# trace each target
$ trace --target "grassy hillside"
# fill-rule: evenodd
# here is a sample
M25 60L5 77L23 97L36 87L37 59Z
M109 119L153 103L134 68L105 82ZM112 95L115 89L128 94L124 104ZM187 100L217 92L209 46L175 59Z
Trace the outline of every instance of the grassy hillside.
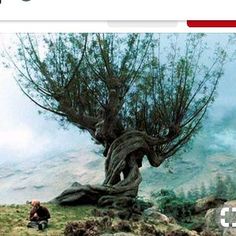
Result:
M34 236L38 235L57 236L63 235L63 230L67 222L79 220L90 215L92 208L91 206L69 207L64 207L58 206L51 204L42 204L50 210L51 215L51 219L49 224L49 228L43 232L38 231L35 229L30 229L26 227L28 220L28 216L31 206L29 205L6 205L0 206L0 236Z
M91 229L97 229L101 233L132 232L132 235L137 235L144 236L146 232L150 232L146 235L160 235L154 232L158 232L162 235L180 235L172 233L177 231L184 233L183 235L190 236L196 236L196 234L181 226L175 223L175 221L171 223L167 217L168 222L164 219L156 217L150 217L144 220L144 218L139 221L132 221L122 220L116 217L111 220L111 224L103 220L107 217L94 217L91 213L94 207L90 206L66 207L50 204L42 204L50 210L52 218L47 229L43 231L39 231L36 229L27 228L28 219L27 219L30 209L30 205L0 205L0 236L63 236L66 224L72 221L75 226L79 220L82 220L84 229L86 224L87 225L91 226L91 222L94 222L94 228ZM75 227L73 231L79 229ZM68 226L67 231L68 233Z

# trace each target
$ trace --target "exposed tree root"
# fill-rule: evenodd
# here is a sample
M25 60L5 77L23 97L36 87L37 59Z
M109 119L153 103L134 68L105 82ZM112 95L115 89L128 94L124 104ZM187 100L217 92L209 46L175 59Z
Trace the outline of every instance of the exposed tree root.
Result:
M110 146L105 163L105 179L103 185L81 185L77 183L74 184L53 200L54 202L65 205L92 204L98 204L102 206L107 205L117 207L123 204L123 207L128 206L137 195L139 185L142 179L139 169L142 165L142 159L146 154L150 163L150 164L156 166L160 165L161 159L154 155L153 147L158 140L149 137L143 133L138 131L130 131L117 138Z

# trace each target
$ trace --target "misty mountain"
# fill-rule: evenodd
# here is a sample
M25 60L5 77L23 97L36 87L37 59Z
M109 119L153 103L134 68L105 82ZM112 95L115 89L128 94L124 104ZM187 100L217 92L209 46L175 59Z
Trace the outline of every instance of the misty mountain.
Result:
M236 149L235 145L236 135L236 119L235 121L236 110L231 110L225 113L221 118L214 119L212 116L206 119L202 129L196 136L191 144L181 155L173 157L169 161L158 168L150 167L149 163L145 160L141 169L143 181L141 183L139 195L144 196L148 196L150 192L158 190L162 188L173 189L177 191L182 189L186 191L198 187L203 183L207 186L214 180L217 174L224 176L229 175L234 179L236 178ZM91 184L102 183L104 176L104 159L101 146L93 144L91 145L84 145L76 150L55 155L50 155L37 159L31 159L25 160L19 163L2 163L0 166L0 203L22 203L33 198L37 198L43 201L47 201L55 197L74 182L76 181L82 184Z
M102 181L104 173L103 170L103 158L96 152L100 150L92 150L86 146L80 149L54 156L50 156L39 160L27 160L13 165L12 163L0 165L0 203L22 203L33 198L41 199L43 201L47 201L53 198L74 182L77 181L83 184L92 183L98 183Z

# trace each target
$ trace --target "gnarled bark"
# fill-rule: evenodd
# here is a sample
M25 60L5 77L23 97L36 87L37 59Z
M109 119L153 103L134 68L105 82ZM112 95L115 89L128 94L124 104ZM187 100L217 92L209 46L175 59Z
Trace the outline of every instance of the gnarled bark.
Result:
M157 139L149 137L145 133L137 131L129 131L117 138L110 146L105 163L105 179L102 185L86 185L74 184L53 200L54 202L67 205L88 204L98 204L102 206L107 205L115 207L121 206L125 207L130 205L137 195L139 185L142 179L139 169L142 165L143 156L146 154L151 165L156 166L161 165L162 159L155 154L153 147L155 145L159 142Z

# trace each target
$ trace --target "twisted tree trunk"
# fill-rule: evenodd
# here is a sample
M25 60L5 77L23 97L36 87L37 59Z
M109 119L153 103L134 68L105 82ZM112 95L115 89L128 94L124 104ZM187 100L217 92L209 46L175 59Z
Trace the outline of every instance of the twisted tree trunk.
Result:
M133 199L135 199L138 193L138 188L142 178L139 169L142 165L143 155L147 155L150 164L154 166L159 166L163 160L159 157L157 157L152 147L157 144L157 140L151 138L144 133L139 131L129 131L117 138L110 146L105 163L105 179L102 185L82 185L75 183L68 189L66 190L53 200L54 202L65 205L92 204L98 204L101 206L109 205L115 207L122 206L123 207L128 206Z

